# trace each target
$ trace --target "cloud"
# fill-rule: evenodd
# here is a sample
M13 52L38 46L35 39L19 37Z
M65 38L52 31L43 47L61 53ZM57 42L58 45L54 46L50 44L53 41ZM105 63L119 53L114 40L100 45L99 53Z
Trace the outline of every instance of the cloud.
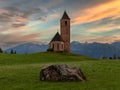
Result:
M100 35L97 36L96 34L96 36L92 35L86 35L80 34L82 35L74 36L74 38L72 38L81 42L90 42L88 43L94 42L107 43L111 43L115 41L119 41L120 39L120 35L115 34L117 35L108 35L104 36ZM84 38L84 39L83 40L83 38Z
M16 33L10 33L12 34L8 34L6 35L0 34L0 47L1 45L3 49L5 49L9 47L11 47L18 44L28 42L35 42L38 36L39 37L40 37L40 33L35 33L27 35L23 35L21 34L20 36L20 33L16 34L18 33L14 34Z
M72 27L71 31L72 35L72 40L85 41L102 41L103 38L107 38L104 40L117 40L119 36L118 34L117 38L111 39L111 38L115 37L112 33L116 34L118 29L120 29L120 10L119 5L120 7L120 1L118 0L0 0L0 41L1 45L11 46L11 45L24 42L30 41L34 42L35 41L42 41L49 42L50 40L59 29L59 21L65 9L67 10L72 21ZM106 36L104 35L109 36L105 37Z
M23 23L18 23L20 24L12 24L12 27L17 28L27 25Z
M112 1L102 4L99 5L94 7L88 8L84 10L83 10L81 15L77 14L80 16L78 16L72 21L74 25L75 24L84 23L88 22L92 22L98 20L100 20L104 18L118 15L120 12L120 8L119 7L120 3L119 5L120 1L116 0L112 0Z
M12 21L10 13L9 15L8 12L5 10L0 10L1 14L0 12L0 24L4 25L7 24L7 23ZM1 13L1 11L2 11L2 12Z
M0 23L3 25L12 23L10 24L14 24L10 26L14 26L13 27L15 26L16 27L20 26L19 27L27 24L27 21L28 23L33 14L36 14L42 12L42 9L36 7L36 8L22 9L18 7L11 6L9 7L4 7L0 9L0 11L2 11L0 14Z
M115 35L113 36L101 37L89 39L88 41L91 42L95 42L98 41L96 42L107 43L111 43L115 41L119 41L120 39L120 35Z
M98 32L98 33L101 32L107 32L115 30L114 31L117 29L120 29L120 26L116 26L112 24L108 24L110 25L105 25L100 27L92 28L94 29L89 29L89 32L95 32L93 33Z

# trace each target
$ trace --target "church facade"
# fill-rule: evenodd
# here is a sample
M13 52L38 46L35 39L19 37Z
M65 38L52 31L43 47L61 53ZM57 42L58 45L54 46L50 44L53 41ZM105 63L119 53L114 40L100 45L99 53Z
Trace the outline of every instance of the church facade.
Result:
M60 21L60 34L57 32L53 38L50 42L49 44L49 48L53 50L55 52L70 52L70 19L67 13L65 12L67 11L65 11Z

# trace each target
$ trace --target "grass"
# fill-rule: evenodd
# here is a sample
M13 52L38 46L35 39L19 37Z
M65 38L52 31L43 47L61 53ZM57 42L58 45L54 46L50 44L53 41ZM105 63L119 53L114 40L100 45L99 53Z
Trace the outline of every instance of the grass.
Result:
M120 90L120 61L118 60L109 61L107 60L97 60L90 58L73 54L68 53L70 54L65 53L61 54L51 53L36 53L38 54L20 55L1 54L0 55L0 90ZM39 76L40 68L45 65L50 64L55 64L57 63L61 63L80 67L86 76L87 77L87 81L85 82L47 82L39 81Z

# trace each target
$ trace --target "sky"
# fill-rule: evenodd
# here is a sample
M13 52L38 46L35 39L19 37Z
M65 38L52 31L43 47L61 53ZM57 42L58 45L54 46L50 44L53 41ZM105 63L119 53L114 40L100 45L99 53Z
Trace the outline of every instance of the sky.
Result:
M71 41L88 42L92 43L90 42L110 43L116 41L120 41L120 0L0 0L0 46L4 49L23 43L29 42L40 43L49 43L55 34L55 33L60 31L60 20L62 16L64 11L66 10L68 14L71 19Z

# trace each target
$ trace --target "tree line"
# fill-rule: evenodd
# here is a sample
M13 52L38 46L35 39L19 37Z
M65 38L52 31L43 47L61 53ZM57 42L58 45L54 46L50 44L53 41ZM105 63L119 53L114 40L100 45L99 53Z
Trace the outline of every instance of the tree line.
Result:
M118 59L120 59L120 56L118 56L114 54L113 56L107 57L103 56L105 57L102 57L102 59L108 59L112 60L113 58L113 60Z
M16 50L15 52L12 48L9 54L16 54ZM0 53L9 53L7 52L3 52L2 48L0 48Z

